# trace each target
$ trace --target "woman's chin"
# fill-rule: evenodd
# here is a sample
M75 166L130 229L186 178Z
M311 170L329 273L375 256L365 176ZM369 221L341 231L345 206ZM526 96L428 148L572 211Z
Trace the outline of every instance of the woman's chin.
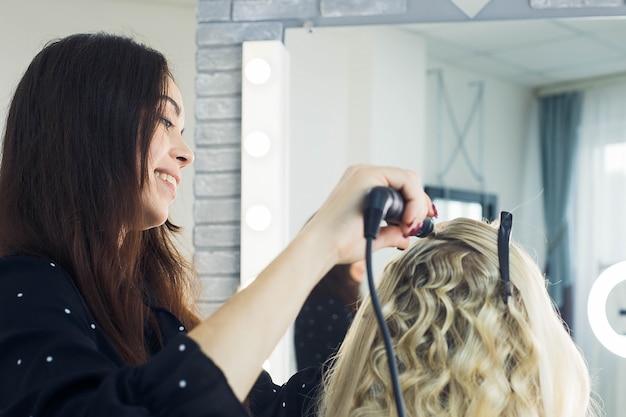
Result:
M168 217L169 213L167 212L163 214L158 216L151 216L151 218L146 220L142 228L144 230L146 230L158 227L163 225L168 219Z

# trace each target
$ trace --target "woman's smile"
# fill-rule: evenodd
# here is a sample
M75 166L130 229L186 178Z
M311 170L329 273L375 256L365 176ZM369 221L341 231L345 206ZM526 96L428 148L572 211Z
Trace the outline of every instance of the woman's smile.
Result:
M158 179L162 180L166 186L170 189L173 194L174 198L176 197L176 192L178 184L178 183L177 179L173 176L166 173L159 171L155 171L156 175Z

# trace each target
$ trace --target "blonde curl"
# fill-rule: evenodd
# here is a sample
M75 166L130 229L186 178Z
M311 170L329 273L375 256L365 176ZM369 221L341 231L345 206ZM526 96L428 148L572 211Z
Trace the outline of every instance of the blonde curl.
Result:
M400 384L408 417L504 416L517 417L571 417L596 415L590 396L589 374L581 353L572 340L546 291L544 278L534 261L515 243L511 244L510 267L512 295L505 305L497 253L497 224L489 224L468 219L457 219L438 224L432 237L418 240L385 268L378 284L378 293L394 347L400 373ZM362 417L395 416L396 412L385 349L369 297L360 308L342 346L325 376L317 415L321 417Z

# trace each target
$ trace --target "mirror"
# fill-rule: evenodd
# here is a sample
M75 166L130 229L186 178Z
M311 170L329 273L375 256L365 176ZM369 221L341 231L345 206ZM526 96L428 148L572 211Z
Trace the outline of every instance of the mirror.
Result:
M532 223L542 217L538 196L541 192L536 147L536 95L568 87L568 83L580 79L612 78L626 67L625 46L618 41L626 31L626 22L621 19L577 19L474 22L358 27L291 28L285 31L285 43L291 55L291 215L290 232L295 233L318 206L347 165L360 162L400 165L416 169L425 184L494 193L500 197L500 208L521 207L517 214ZM535 228L523 240L538 250L541 263L543 239L533 239ZM461 152L458 147L459 135L452 126L454 122L465 135ZM442 179L437 176L450 161L452 167ZM479 83L482 87L482 102L477 104ZM465 152L473 167L461 157ZM456 159L448 160L456 152Z
M322 202L347 165L358 163L369 163L407 167L419 172L423 184L498 194L500 208L520 207L517 218L528 216L530 225L541 214L539 172L536 150L529 146L537 130L533 126L535 96L532 87L461 67L454 61L443 61L430 56L428 39L414 31L421 26L417 25L409 29L403 26L316 28L311 33L303 29L287 29L284 40L291 57L291 91L290 192L291 232L295 233ZM374 254L377 271L396 251L389 250ZM473 22L469 24L447 24L448 31L467 25L477 28L484 23ZM542 247L540 239L532 247Z
M545 248L538 140L538 97L575 88L626 80L626 47L620 40L626 32L626 21L618 18L588 18L474 22L355 27L290 28L285 31L285 44L291 56L291 75L290 206L290 233L295 234L326 196L347 165L358 163L373 163L408 167L420 173L423 184L442 188L467 190L498 196L495 211L513 211L516 217L515 238L536 254L538 263L542 266ZM585 351L596 385L594 389L605 405L607 416L617 415L626 406L617 389L621 378L626 378L625 361L594 347ZM375 254L375 273L380 273L383 264L397 252L389 250ZM586 341L587 346L598 342Z

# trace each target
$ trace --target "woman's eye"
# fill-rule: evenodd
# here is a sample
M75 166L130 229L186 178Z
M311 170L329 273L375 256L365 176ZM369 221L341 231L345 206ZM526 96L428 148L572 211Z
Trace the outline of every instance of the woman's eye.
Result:
M164 124L167 127L165 128L169 128L173 126L173 123L167 119L162 117L161 119Z

